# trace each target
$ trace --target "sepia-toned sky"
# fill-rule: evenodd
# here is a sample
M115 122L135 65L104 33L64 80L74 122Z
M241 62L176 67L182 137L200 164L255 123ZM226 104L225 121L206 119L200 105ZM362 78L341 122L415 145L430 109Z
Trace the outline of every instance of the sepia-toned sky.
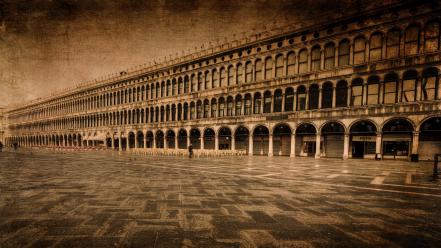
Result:
M243 0L152 0L148 1L130 0L0 0L0 106L10 105L48 95L52 92L111 73L115 73L134 66L146 63L154 58L161 58L178 52L191 50L209 42L224 41L225 37L240 36L244 32L252 33L274 25L304 23L322 21L327 18L340 16L350 10L365 7L373 1L363 0L354 1L346 0ZM378 5L385 1L376 1Z

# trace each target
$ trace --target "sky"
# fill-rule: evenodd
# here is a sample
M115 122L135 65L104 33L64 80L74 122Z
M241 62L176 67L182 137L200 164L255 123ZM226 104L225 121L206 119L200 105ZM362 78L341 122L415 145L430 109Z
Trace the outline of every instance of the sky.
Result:
M249 34L277 25L307 23L326 20L326 18L336 18L350 11L364 8L373 2L366 0L245 0L153 0L147 1L131 0L0 0L0 106L9 106L29 101L101 76L121 71L166 56L194 49L209 42L224 41L227 37L230 41L234 34L239 37L245 32Z

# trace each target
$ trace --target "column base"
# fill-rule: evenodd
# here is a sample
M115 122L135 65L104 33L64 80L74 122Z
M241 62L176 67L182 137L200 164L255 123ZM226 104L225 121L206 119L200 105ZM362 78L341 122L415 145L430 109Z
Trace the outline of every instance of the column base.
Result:
M291 157L293 158L297 156L293 153L291 153L290 156Z
M343 160L348 160L349 156L347 155L343 155L342 159L343 157Z
M268 153L268 157L273 157L273 153Z
M314 158L315 156L315 159L319 159L320 158L320 154L315 154Z

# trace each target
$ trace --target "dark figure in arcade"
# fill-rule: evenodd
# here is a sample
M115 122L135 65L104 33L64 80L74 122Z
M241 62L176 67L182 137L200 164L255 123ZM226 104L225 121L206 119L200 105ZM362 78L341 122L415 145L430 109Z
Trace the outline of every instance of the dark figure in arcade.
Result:
M189 158L192 158L193 156L193 148L191 144L188 146Z
M13 146L14 150L17 150L18 146L18 143L14 142L16 143L13 143Z
M1 141L0 143L0 153L2 151L3 147L3 143Z

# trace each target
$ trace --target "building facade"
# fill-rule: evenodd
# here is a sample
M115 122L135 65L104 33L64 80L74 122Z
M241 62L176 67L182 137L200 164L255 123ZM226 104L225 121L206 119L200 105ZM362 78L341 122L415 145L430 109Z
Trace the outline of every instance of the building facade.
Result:
M235 41L217 45L205 50L137 71L120 73L117 77L107 79L11 109L7 112L9 122L7 144L18 143L22 146L55 146L70 147L99 146L122 150L139 149L186 149L190 143L194 149L242 151L250 155L332 157L345 158L375 158L406 159L417 156L421 159L432 159L435 153L441 153L441 89L439 79L441 64L440 38L441 7L435 2L420 4L398 4L317 25L295 29L283 28L256 34Z
M0 107L0 142L3 144L5 144L5 131L7 127L6 123L5 112L4 108Z

